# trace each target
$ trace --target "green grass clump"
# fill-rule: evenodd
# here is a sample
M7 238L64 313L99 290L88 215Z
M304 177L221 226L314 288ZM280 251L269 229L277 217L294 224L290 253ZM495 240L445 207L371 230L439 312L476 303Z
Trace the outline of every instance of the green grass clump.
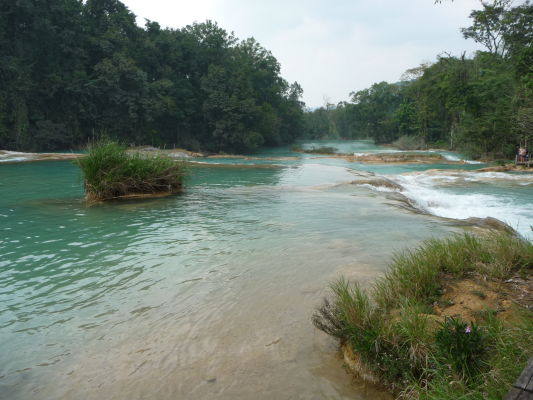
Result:
M452 367L456 373L468 378L475 375L481 371L481 364L489 344L484 330L474 323L469 324L456 318L447 318L435 335L435 343L438 355L442 358L444 362Z
M84 186L88 200L106 200L133 194L157 194L177 191L182 187L184 175L184 165L168 157L160 155L144 155L140 153L128 153L126 147L115 142L103 140L89 146L87 155L74 162L81 167L84 178Z
M375 300L380 307L387 309L396 307L403 297L429 303L436 300L440 293L441 283L438 277L443 274L448 274L458 278L462 277L471 272L476 272L492 278L503 279L509 277L514 273L527 272L533 270L533 244L516 236L503 233L494 233L484 237L479 237L467 234L459 235L444 239L431 239L426 241L415 250L408 250L394 255L390 268L383 278L379 279L375 285Z
M428 369L428 374L432 378L426 382L411 380L403 389L403 393L409 393L409 397L425 400L485 399L500 400L506 395L527 363L529 358L533 352L533 320L530 314L526 314L521 320L510 326L490 315L479 324L483 334L483 346L481 355L476 358L476 362L469 364L470 368L476 366L477 370L461 374L454 368L449 368L454 364L441 357L438 353Z
M366 368L371 370L378 379L406 398L441 399L483 399L488 398L501 399L510 387L533 352L533 320L528 310L513 324L505 324L495 318L495 312L480 313L476 323L454 319L442 320L433 313L433 303L439 299L446 279L463 278L470 274L504 280L516 274L529 275L533 268L533 244L519 237L503 233L494 233L487 236L478 237L467 234L444 239L433 239L426 241L416 249L402 252L395 255L387 273L375 283L371 291L365 291L358 285L341 279L331 285L332 297L326 298L313 316L313 322L316 327L348 344L359 357Z

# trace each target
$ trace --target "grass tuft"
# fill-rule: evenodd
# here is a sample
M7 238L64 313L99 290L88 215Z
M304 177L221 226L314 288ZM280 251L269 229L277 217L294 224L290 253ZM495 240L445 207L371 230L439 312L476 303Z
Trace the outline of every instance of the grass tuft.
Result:
M316 327L350 345L365 369L370 371L402 398L425 399L463 399L503 398L533 352L533 319L529 310L521 309L512 323L499 321L496 311L488 308L474 314L477 321L463 321L459 318L446 318L436 315L433 306L444 300L440 297L448 279L463 279L475 275L482 279L501 281L516 275L530 275L533 268L533 244L519 237L502 232L481 237L465 234L443 239L432 239L424 242L417 249L400 252L394 256L387 273L374 284L370 291L365 291L357 284L342 278L331 285L332 294L314 314L313 322ZM473 294L482 300L487 295L480 291Z
M168 157L160 155L146 155L139 153L129 153L125 146L109 140L101 140L90 145L86 156L74 161L81 168L84 178L84 186L88 200L106 200L134 194L149 194L174 193L182 187L184 175L184 164Z

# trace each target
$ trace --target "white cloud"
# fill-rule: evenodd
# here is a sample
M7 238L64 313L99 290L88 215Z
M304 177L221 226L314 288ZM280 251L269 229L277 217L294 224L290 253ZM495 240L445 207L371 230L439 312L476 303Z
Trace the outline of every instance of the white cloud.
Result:
M159 0L124 0L125 4L138 16L138 24L144 24L144 18L159 22L163 26L178 28L196 21L215 20L224 29L235 32L236 36L242 39L253 36L265 47L270 50L282 65L282 75L291 82L297 80L304 89L304 99L309 107L322 106L325 95L333 102L348 100L348 95L351 91L363 89L378 81L397 81L404 71L428 60L434 60L437 54L447 51L453 54L470 53L479 48L474 42L463 40L459 28L469 25L468 15L472 9L479 8L478 0L464 0L434 5L433 0L338 0L334 3L317 0L272 0L268 1L224 0L198 0L194 2Z

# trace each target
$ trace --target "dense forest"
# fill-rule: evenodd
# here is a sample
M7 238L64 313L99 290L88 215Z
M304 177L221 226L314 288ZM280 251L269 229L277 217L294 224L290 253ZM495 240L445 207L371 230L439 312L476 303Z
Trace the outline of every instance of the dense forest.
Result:
M265 145L277 145L290 142L302 133L303 117L302 88L296 83L289 85L280 75L280 65L271 53L253 39L239 40L213 22L195 23L182 29L162 29L158 23L149 21L142 28L136 25L136 17L118 0L5 0L0 3L0 149L19 150L53 150L75 148L98 136L105 135L130 144L146 144L185 147L192 150L243 152Z
M394 141L400 146L407 148L423 148L429 145L459 150L473 157L511 157L520 141L528 138L533 139L533 7L528 1L514 8L511 0L494 0L482 3L482 9L471 12L472 26L462 29L463 36L482 44L486 50L477 52L473 58L440 54L434 64L425 64L407 71L397 83L379 82L367 89L351 93L351 100L334 105L329 104L306 114L306 132L309 138L368 138L380 143L390 143Z
M56 150L82 147L88 140L105 135L129 144L147 144L216 152L247 152L262 146L274 146L291 142L298 138L368 138L380 143L395 143L406 148L421 148L435 145L465 152L471 156L510 157L518 142L533 133L533 7L529 1L514 7L511 0L492 0L471 13L472 25L462 30L464 37L482 44L486 48L471 58L441 53L436 62L409 69L397 83L379 82L367 89L351 93L350 101L324 107L304 113L299 83L288 84L280 75L280 65L273 55L253 39L239 40L213 22L195 23L180 29L163 29L157 22L147 21L144 27L137 26L135 16L119 0L7 0L0 3L0 149L19 150Z

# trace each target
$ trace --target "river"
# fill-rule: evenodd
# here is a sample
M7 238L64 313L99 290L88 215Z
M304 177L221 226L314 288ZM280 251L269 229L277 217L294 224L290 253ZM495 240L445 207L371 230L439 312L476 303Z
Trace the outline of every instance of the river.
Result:
M82 182L78 168L68 161L0 163L0 399L25 399L387 399L387 395L351 379L343 369L335 341L313 327L309 319L332 281L341 274L368 285L384 271L393 252L431 237L440 237L464 230L454 222L458 218L494 216L506 222L530 239L533 222L533 174L475 172L482 164L359 164L342 159L292 153L289 148L276 148L250 158L202 159L190 167L185 192L168 198L100 204L89 207L83 202ZM302 146L327 145L349 153L392 151L366 141L306 143ZM352 182L362 176L381 176L401 186L401 190ZM405 207L395 194L400 191L420 213ZM461 159L459 155L443 152L448 159Z

